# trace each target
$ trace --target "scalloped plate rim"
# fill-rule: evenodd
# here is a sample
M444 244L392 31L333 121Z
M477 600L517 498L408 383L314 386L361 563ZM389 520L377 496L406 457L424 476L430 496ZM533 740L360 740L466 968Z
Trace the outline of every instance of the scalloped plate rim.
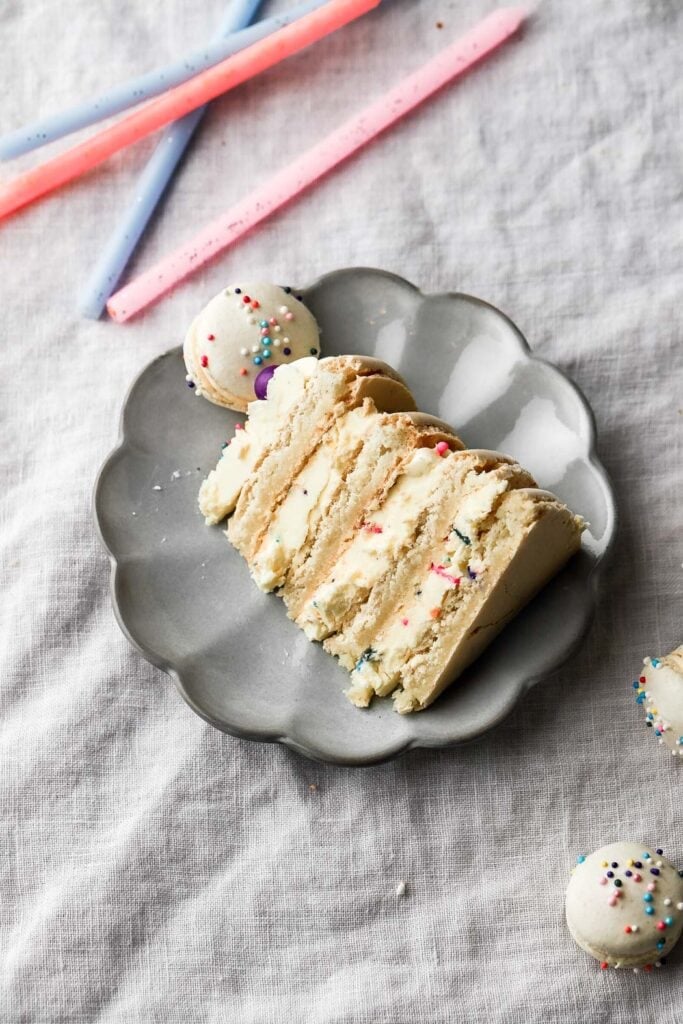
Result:
M594 412L580 387L566 374L551 362L534 354L522 332L510 317L490 302L464 292L454 291L429 293L395 273L377 268L361 266L338 269L325 273L300 290L308 292L337 277L360 273L381 277L413 292L423 300L444 298L462 300L487 308L504 321L526 359L544 366L557 383L573 392L587 428L585 457L600 482L606 509L606 540L603 551L595 560L587 576L590 584L580 628L560 652L555 651L535 673L520 680L496 715L466 737L443 741L414 738L369 756L348 758L331 754L277 730L248 730L217 718L198 705L185 685L181 671L157 651L137 639L133 627L126 619L117 597L118 584L121 567L104 534L99 511L101 488L111 466L127 451L135 447L126 431L126 416L130 400L142 380L155 364L181 351L182 346L175 346L156 356L136 375L127 390L121 410L117 443L105 459L96 477L92 497L92 511L97 533L110 561L110 595L115 618L125 638L142 657L169 676L185 702L199 717L223 733L251 741L278 744L317 762L349 767L369 767L387 762L416 749L447 749L473 742L491 732L507 718L525 694L550 673L559 669L579 646L593 617L600 580L614 547L618 523L617 509L609 476L597 456L597 428Z

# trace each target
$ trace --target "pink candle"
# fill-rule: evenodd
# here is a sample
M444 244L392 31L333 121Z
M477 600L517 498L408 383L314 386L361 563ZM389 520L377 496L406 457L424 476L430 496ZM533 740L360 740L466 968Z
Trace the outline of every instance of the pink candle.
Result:
M111 297L106 307L114 320L122 322L134 316L286 203L481 58L491 51L516 31L526 15L521 8L501 8L493 13L422 67L245 197L223 215L210 223L188 242Z
M204 71L79 145L19 177L0 190L0 218L5 217L21 207L88 171L114 153L199 107L308 46L377 6L382 0L329 0L328 4L299 19L248 48Z

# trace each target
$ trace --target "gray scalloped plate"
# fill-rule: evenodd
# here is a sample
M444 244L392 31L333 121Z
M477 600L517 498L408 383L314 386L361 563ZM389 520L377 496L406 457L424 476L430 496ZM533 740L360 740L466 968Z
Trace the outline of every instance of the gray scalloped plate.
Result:
M220 528L205 528L195 503L200 482L216 462L239 417L196 397L186 386L179 347L154 360L133 384L124 405L120 443L102 467L94 495L97 525L111 559L113 604L122 630L143 656L173 677L183 697L196 712L220 730L255 740L281 742L313 759L351 765L378 763L414 747L443 747L474 739L500 722L530 687L560 665L579 641L591 618L600 569L615 534L615 510L611 487L595 453L595 430L591 410L577 388L557 369L532 356L523 336L507 317L483 301L461 294L425 295L403 279L381 271L358 268L328 274L302 292L322 328L325 355L353 352L377 356L398 369L414 392L419 407L451 422L468 445L510 453L590 523L582 549L566 568L500 635L486 653L426 712L399 717L388 701L377 701L367 712L354 708L343 695L348 675L289 621L279 598L261 593L251 581L245 563L227 542Z

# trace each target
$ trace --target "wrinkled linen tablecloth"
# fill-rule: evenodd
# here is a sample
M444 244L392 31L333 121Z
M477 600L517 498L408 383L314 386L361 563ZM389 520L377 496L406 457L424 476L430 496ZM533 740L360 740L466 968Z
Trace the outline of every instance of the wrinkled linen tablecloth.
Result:
M631 701L630 682L644 654L662 653L683 641L681 258L681 6L671 0L545 0L520 38L267 224L145 316L124 328L80 319L74 299L155 142L149 139L0 227L0 288L2 315L2 637L0 681L0 1024L196 1022L363 1024L550 1024L679 1024L683 1016L683 955L653 975L601 971L569 938L563 919L563 892L574 857L617 837L641 837L683 864L682 769L661 753ZM192 315L228 280L248 272L302 283L349 264L396 270L428 290L463 290L490 300L514 317L538 354L557 363L579 383L596 410L602 458L616 486L621 529L592 630L572 662L536 687L498 730L474 745L441 752L418 752L371 770L320 766L278 746L258 745L219 734L188 710L167 677L143 661L120 634L110 606L107 559L92 527L91 494L95 473L117 438L119 409L130 381L151 358L179 341ZM491 9L483 0L387 0L378 11L215 104L134 266L140 270ZM35 0L2 8L2 128L14 127L182 53L211 33L222 15L221 0L193 4L131 0Z

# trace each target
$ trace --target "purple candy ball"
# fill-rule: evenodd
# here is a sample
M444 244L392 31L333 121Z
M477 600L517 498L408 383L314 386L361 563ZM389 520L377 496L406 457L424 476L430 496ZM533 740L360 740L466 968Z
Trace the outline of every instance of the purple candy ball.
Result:
M254 383L254 389L257 399L262 400L267 399L267 391L268 385L276 370L277 366L271 365L261 370L256 377Z

